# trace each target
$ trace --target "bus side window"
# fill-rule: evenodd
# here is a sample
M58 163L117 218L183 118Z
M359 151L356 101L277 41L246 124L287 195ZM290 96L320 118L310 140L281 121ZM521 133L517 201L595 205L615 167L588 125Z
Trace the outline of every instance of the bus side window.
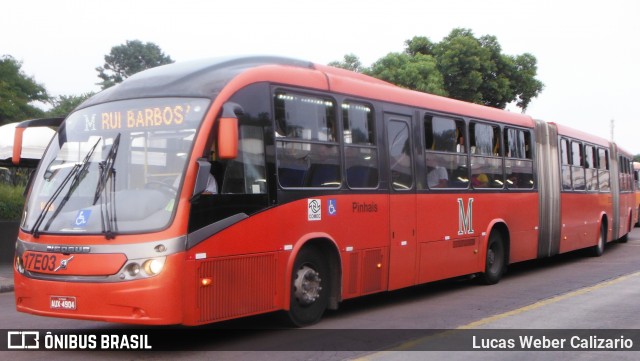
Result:
M464 121L442 116L437 116L426 114L424 117L424 136L425 154L426 184L429 189L452 188L467 188L469 183L469 177L467 165L467 157L464 139L465 139L465 125Z
M530 189L534 187L533 176L533 164L532 155L530 150L531 146L531 136L530 131L510 128L506 127L504 132L505 164L506 186L510 189Z
M476 181L477 188L484 188L485 186L489 188L504 188L503 169L504 163L501 156L502 152L501 145L501 130L499 126L491 124L476 122L471 122L469 126L469 135L472 141L471 146L472 153L471 162L472 166L471 171L472 178L481 179L487 178L487 182ZM484 174L484 178L479 176Z
M594 146L585 145L584 149L585 151L585 166L584 164L586 174L585 179L586 186L586 190L590 191L594 191L598 190L598 171L596 167L595 150Z
M570 152L569 143L567 139L563 138L560 140L560 144L562 175L562 190L571 190L572 188L570 158Z
M599 184L598 182L600 192L610 192L610 184L609 161L609 154L607 149L599 148L598 151L598 176Z
M582 143L575 141L571 141L571 175L573 186L573 190L578 190L582 191L586 189L585 178L584 160L583 147Z
M284 91L276 91L274 99L276 134L277 169L280 186L287 188L316 187L329 188L338 188L342 185L340 166L340 155L337 140L336 108L335 103L332 99L314 95L308 95Z
M379 182L378 153L376 146L374 114L372 107L366 104L351 102L344 102L342 105L342 115L344 138L345 165L347 185L351 188L376 188Z
M409 125L402 121L393 120L388 123L388 141L392 187L396 190L410 190L413 186L412 158L409 135Z

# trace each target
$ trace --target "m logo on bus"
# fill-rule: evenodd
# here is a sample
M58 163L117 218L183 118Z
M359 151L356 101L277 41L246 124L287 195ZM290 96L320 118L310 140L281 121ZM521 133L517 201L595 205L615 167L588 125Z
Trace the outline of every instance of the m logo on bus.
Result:
M461 197L457 199L459 211L459 226L458 235L470 234L474 234L472 216L473 211L472 210L472 206L474 199L470 197L468 200L467 211L465 212L463 200Z
M96 119L95 121L96 115L94 114L92 114L90 119L88 115L84 115L85 121L85 131L95 131L96 129Z

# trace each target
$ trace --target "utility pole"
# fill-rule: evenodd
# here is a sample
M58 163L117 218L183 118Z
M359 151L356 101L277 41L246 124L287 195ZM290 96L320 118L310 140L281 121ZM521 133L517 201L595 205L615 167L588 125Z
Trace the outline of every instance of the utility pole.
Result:
M615 120L613 119L611 119L610 124L610 139L613 143L614 139L614 134Z

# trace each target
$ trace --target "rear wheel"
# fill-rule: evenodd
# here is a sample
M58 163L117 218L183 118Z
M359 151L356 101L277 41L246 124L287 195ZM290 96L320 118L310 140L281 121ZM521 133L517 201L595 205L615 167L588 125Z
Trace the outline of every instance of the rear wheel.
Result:
M628 240L628 236L632 229L632 214L630 214L629 217L628 229L628 233L626 233L618 240L620 244L621 243L626 243Z
M310 247L305 247L299 253L294 264L291 277L290 308L288 312L289 321L295 326L300 327L313 324L319 321L327 307L330 292L329 279L330 281L329 269L327 261L316 248Z
M603 223L600 231L597 244L591 248L591 255L594 257L600 257L604 252L606 240L606 228Z
M504 242L500 233L501 232L493 231L490 235L487 247L485 267L485 271L480 276L480 281L485 284L490 285L498 283L506 270L506 252Z

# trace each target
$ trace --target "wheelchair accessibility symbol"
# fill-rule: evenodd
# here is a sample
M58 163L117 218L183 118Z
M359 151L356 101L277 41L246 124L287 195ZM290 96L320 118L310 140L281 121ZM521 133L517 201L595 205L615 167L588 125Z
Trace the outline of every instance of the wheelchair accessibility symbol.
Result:
M91 210L80 210L78 213L74 222L75 227L85 227L89 219L91 212Z
M337 213L337 201L334 199L329 199L328 202L328 212L330 216L335 216Z

